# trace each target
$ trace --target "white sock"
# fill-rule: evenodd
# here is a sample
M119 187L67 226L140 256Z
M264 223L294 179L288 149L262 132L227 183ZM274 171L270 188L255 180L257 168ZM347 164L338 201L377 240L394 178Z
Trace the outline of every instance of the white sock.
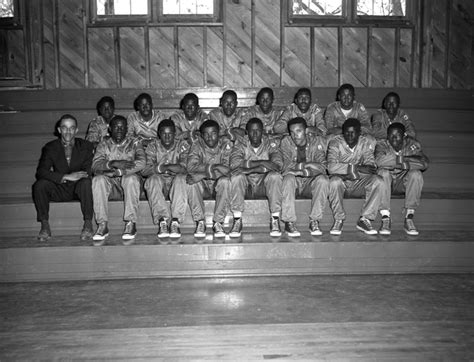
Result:
M383 218L385 216L390 217L390 211L388 210L380 210L380 213Z
M411 214L414 214L415 210L413 209L407 209L406 212L406 217Z
M279 218L279 212L275 212L271 214L272 217L276 217Z
M233 213L234 218L241 218L242 214L242 212L237 212L239 211Z

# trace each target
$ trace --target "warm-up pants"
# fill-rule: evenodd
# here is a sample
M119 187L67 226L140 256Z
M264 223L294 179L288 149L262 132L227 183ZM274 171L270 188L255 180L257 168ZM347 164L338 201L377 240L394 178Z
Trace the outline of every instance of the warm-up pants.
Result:
M189 193L190 191L190 203L193 220L197 221L205 219L204 197L211 197L215 194L215 205L213 221L223 223L230 208L230 202L231 182L229 177L222 177L217 180L203 180L190 186Z
M424 183L422 172L419 170L409 170L396 174L393 173L388 170L379 169L379 174L382 178L384 182L384 187L381 200L380 210L390 210L390 201L392 192L405 192L405 209L415 209L420 205L421 194Z

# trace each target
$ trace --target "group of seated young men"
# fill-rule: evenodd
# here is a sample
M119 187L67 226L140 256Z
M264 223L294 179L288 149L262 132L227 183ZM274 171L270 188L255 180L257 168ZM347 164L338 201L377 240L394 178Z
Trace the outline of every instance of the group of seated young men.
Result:
M378 234L371 222L381 213L380 235L391 234L390 201L392 190L405 192L405 230L410 236L419 234L412 219L420 200L423 183L423 173L429 162L416 138L415 128L407 114L401 109L399 96L391 91L384 99L382 108L370 118L364 106L356 100L353 85L345 84L337 90L337 101L329 104L325 110L312 101L310 89L299 88L292 104L284 109L273 107L274 94L271 88L262 88L258 94L256 105L245 109L237 108L237 94L232 90L225 91L220 99L220 106L207 114L199 108L199 98L193 93L186 94L181 102L180 109L169 118L154 108L151 95L141 93L134 102L135 111L126 118L115 114L114 99L105 96L97 103L98 117L90 122L85 141L74 136L78 133L77 120L71 115L62 116L58 124L59 139L44 145L37 170L37 181L33 186L33 195L41 228L38 238L45 241L51 237L49 222L49 202L79 199L84 219L81 240L93 239L95 245L102 245L109 234L108 221L108 199L115 188L123 195L125 227L122 236L124 245L132 244L136 235L139 199L143 184L154 222L158 227L158 238L181 237L180 225L183 221L188 204L195 224L194 237L206 237L204 198L215 198L212 230L215 237L225 237L224 220L230 210L233 215L233 223L228 233L229 237L240 237L243 226L242 216L246 197L267 197L270 211L270 236L281 236L280 219L284 222L284 230L290 238L300 236L296 223L295 197L311 197L311 209L309 213L309 230L312 235L323 235L319 225L328 201L335 220L329 234L340 236L346 216L343 203L343 197L366 197L356 227L367 234ZM95 234L92 229L93 213L98 226Z

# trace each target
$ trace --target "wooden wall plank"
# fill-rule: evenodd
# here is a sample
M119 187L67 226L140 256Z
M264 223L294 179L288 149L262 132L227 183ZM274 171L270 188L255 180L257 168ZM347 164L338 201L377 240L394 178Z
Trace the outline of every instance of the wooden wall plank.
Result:
M341 78L342 83L350 83L356 87L362 87L367 86L366 81L366 74L367 66L366 62L367 54L367 28L350 28L346 27L342 29L343 44L342 61L344 71Z
M61 84L61 88L84 88L84 65L83 61L84 57L83 37L82 36L83 30L82 13L84 9L82 7L82 2L62 1L58 1L59 9L58 15L59 27L59 48Z
M8 53L7 30L5 29L0 29L0 49L3 51L0 51L0 76L5 77L7 76L8 68Z
M150 56L151 86L155 88L174 88L178 86L175 83L175 77L174 75L176 70L174 56L174 36L172 27L162 27L154 28L150 27L149 32Z
M115 72L114 39L113 28L88 28L89 48L89 66L90 78L89 80L91 88L114 88L119 86L116 81Z
M450 53L449 75L452 88L459 89L468 89L473 87L474 75L474 61L472 57L474 50L474 2L470 1L454 0L452 4L451 16Z
M53 0L43 0L42 5L43 3L43 46L44 50L43 57L43 64L44 84L46 89L51 89L55 88L55 65L54 52L53 21Z
M6 32L8 48L8 56L7 77L13 77L26 78L27 76L25 66L25 59L26 51L24 41L24 35L23 30L17 30L11 29Z
M338 49L337 44L338 32L337 28L314 27L314 67L312 72L313 74L313 85L317 87L330 86L338 86Z
M206 27L207 37L207 84L204 86L213 87L220 87L224 86L223 81L223 66L224 68L223 59L223 28L219 27Z
M302 87L306 86L310 86L311 75L310 64L310 28L306 27L285 27L285 44L283 44L283 56L282 85L287 86L298 86Z
M259 87L264 87L266 86L275 87L280 85L280 8L281 4L277 1L267 0L260 0L255 2L255 69L254 86Z
M43 84L43 69L42 58L43 60L42 51L43 51L42 44L42 22L41 15L42 11L41 6L41 1L34 1L26 3L26 6L29 6L29 14L36 14L32 17L30 26L31 36L31 44L33 52L32 76L33 76L32 82L35 84Z
M226 55L225 74L226 78L225 82L225 86L232 87L240 87L251 86L252 71L251 58L251 0L242 0L238 1L227 1L225 8L226 9L225 20L226 42L225 47Z
M430 4L433 18L432 19L431 40L432 38L432 57L431 80L431 87L438 88L443 88L446 83L446 74L444 73L446 61L445 57L447 36L446 31L446 0L432 0Z
M144 31L143 27L124 27L120 29L120 48L121 60L120 64L121 70L122 87L127 88L137 88L146 86L146 72L145 61L144 38Z
M395 43L395 29L385 28L372 28L372 43L369 56L370 68L370 77L369 86L376 87L394 87L394 65Z
M179 68L179 82L178 87L203 87L204 80L203 75L204 69L203 64L203 27L178 27L178 38L179 56L178 60Z
M398 64L399 84L398 82L399 87L411 87L411 75L412 67L411 69L412 59L412 43L414 40L412 37L412 29L400 29L399 50L399 56L397 60Z

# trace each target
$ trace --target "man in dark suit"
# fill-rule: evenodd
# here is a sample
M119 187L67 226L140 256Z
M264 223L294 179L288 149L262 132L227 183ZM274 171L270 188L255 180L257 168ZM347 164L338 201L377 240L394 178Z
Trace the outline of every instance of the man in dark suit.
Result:
M92 239L92 227L93 207L91 181L91 169L93 154L93 144L80 138L75 137L78 131L76 118L66 113L59 119L57 131L60 135L59 139L49 142L43 147L36 173L37 180L33 186L33 197L37 213L37 219L41 224L41 229L37 240L45 241L51 238L51 232L49 224L49 201L69 201L76 199L80 200L84 223L80 237L83 241Z

